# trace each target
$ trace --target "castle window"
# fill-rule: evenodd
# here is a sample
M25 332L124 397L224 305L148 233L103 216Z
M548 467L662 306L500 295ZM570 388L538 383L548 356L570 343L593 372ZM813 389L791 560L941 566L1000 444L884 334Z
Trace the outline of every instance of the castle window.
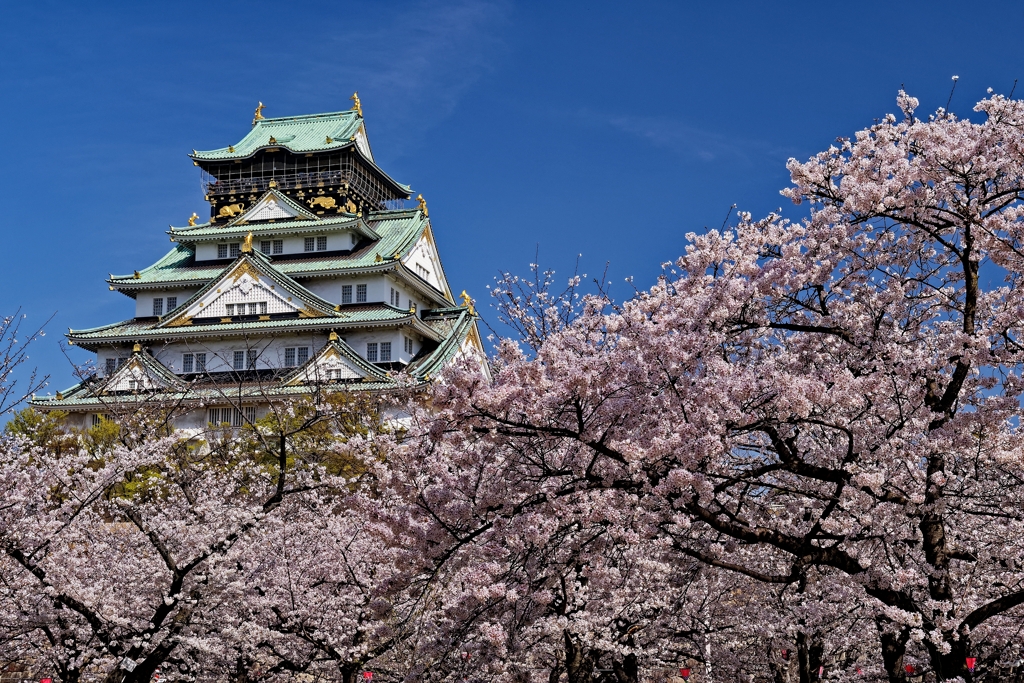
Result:
M182 357L182 373L192 373L194 370L194 353L185 353Z
M228 244L218 244L217 249L217 255L219 259L223 259L228 257Z
M265 254L269 255L272 251L272 240L264 240L260 242L260 251Z
M400 292L391 287L390 301L391 305L397 308L400 308Z
M169 296L166 300L166 309L168 313L177 308L177 296Z
M377 362L378 356L378 344L375 342L371 342L367 344L366 360L370 362Z
M247 361L247 369L255 369L258 358L258 354L256 350L250 349L246 351Z
M310 252L314 251L315 238L311 237L304 238L304 252Z
M309 347L289 347L285 349L285 356L284 358L286 367L296 367L297 365L301 365L308 361L309 357Z
M234 370L243 370L245 361L245 355L244 351L233 351L233 361L232 366Z
M413 339L406 337L404 337L404 350L406 354L413 354Z
M430 271L426 267L419 263L416 263L415 268L417 273L422 279L428 280L430 276Z
M115 373L117 365L116 364L117 359L113 358L107 358L105 361L105 376L109 377Z
M195 353L195 372L204 372L206 368L206 353Z
M352 285L342 285L341 304L352 304Z
M391 362L391 342L380 342L380 362Z
M273 248L272 253L276 255L277 254L283 254L283 240L277 239L279 240L273 240Z
M358 284L360 285L356 285L356 303L365 303L367 300L367 285L363 284Z
M164 301L163 298L154 298L152 306L152 316L161 316L163 313L163 305Z
M107 419L105 415L101 414L91 414L91 425L94 427L99 425L103 423Z
M239 256L240 252L240 243L233 243L229 245L229 251L230 257L234 258Z
M316 247L317 251L327 251L327 236L318 236L316 239Z
M235 308L234 304L226 304L225 307L227 316L233 316Z

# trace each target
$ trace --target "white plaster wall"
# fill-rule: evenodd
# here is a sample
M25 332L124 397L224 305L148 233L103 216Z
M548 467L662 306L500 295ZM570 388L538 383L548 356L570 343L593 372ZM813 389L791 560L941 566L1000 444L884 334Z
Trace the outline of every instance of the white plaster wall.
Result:
M440 263L435 250L429 239L424 234L403 262L411 271L424 279L439 290L444 291L440 278ZM421 265L427 269L428 273L426 277L417 269L416 265Z
M194 295L198 288L193 288L189 289L157 290L137 293L135 315L137 317L151 317L153 309L153 300L158 297L164 299L164 316L168 313L166 306L166 298L169 296L178 296L178 307L186 302Z
M182 373L182 354L201 352L207 354L206 370L210 372L232 371L233 351L246 351L249 347L258 351L257 369L277 368L284 367L284 348L289 347L306 346L310 348L311 357L327 343L327 333L291 334L247 340L242 339L230 340L172 342L151 350L156 359L177 374Z
M318 251L305 252L305 238L327 235L327 251L342 251L351 249L353 245L353 234L359 241L359 237L356 233L347 230L322 233L312 233L299 236L289 235L254 235L253 248L259 250L261 241L279 239L283 240L283 254L301 254L316 255ZM196 244L196 261L218 260L218 243L210 243L205 242ZM240 244L244 241L240 238L224 239L221 244Z

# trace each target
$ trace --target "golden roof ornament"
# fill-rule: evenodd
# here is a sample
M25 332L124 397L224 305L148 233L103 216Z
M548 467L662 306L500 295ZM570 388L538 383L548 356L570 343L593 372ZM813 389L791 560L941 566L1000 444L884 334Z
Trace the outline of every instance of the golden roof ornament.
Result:
M335 141L328 135L325 140L325 144L331 144Z
M235 152L235 149L233 145L229 145L228 147L228 151L231 153Z
M137 341L133 346L133 353L141 353L141 346Z
M476 315L472 300L472 299L464 289L459 297L462 299L462 306L466 308L471 315Z
M375 262L377 262L378 263L383 261L383 259L379 253L376 253L375 256Z
M363 117L363 112L361 106L361 102L359 97L358 92L354 92L350 99L355 103L352 109L356 112L359 117Z
M251 253L252 251L253 233L250 231L246 236L241 247L241 252L246 253Z
M195 226L198 218L198 214L194 212L193 212L191 216L188 220L188 225L191 226Z
M62 392L58 391L57 393L56 391L56 399L59 400L63 400L64 397L63 396Z
M270 136L269 140L269 144L274 145L272 144L277 144L277 141L275 137L274 136Z
M135 270L133 276L134 279L139 279L142 277L141 276L138 270Z
M429 215L426 202L421 193L417 196L417 200L420 211L423 213L424 217L428 217Z
M339 341L339 338L336 332L332 330L329 335L329 341L331 342L335 342Z
M255 111L254 117L251 125L255 125L258 120L262 120L265 118L262 114L262 112L265 107L262 102L258 102L258 105Z

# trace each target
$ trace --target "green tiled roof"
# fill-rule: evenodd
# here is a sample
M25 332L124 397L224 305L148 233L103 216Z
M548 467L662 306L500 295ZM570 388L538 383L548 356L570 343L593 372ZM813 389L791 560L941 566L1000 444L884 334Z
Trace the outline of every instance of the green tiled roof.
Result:
M193 402L209 405L219 405L234 400L253 400L295 397L310 394L314 390L307 386L278 386L269 387L257 383L249 386L228 385L211 388L190 388L180 391L142 392L137 394L115 395L97 395L86 381L61 392L63 398L59 399L54 396L37 396L28 402L31 406L48 410L61 409L94 409L101 411L115 404L141 406L162 404L182 404ZM327 383L326 388L336 391L381 391L396 388L396 382L389 380Z
M274 268L292 277L327 271L372 267L382 265L377 260L378 254L385 263L397 252L402 256L408 255L427 227L427 220L418 209L396 211L374 212L367 221L371 229L380 236L379 240L352 253L327 257L284 258L273 262ZM195 264L193 249L180 243L156 263L140 271L138 279L131 275L112 275L108 282L116 287L155 284L194 284L216 278L226 266ZM293 227L314 224L318 226L326 225L325 221L294 221L260 226L280 232L287 232ZM245 227L252 230L255 238L257 225ZM181 239L185 239L184 233L174 232ZM197 229L211 229L205 226L196 226Z
M297 153L317 152L344 148L352 145L350 139L359 130L362 120L354 110L338 112L285 117L259 119L246 136L233 146L233 151L228 147L206 151L198 151L191 155L194 160L204 161L232 160L247 158L260 149L268 147L281 147ZM325 142L329 136L333 143ZM270 142L271 137L275 139L275 143Z
M442 343L427 356L410 366L409 370L415 377L425 380L438 372L451 361L458 352L463 342L470 333L475 323L475 317L471 315L468 310L463 308L458 318Z
M417 325L417 331L428 331L425 336L433 338L440 338L439 334L424 324L413 314L384 304L361 307L351 310L342 309L335 317L293 318L259 321L185 325L174 327L158 327L154 319L133 319L95 328L80 330L69 330L67 337L78 344L89 345L106 342L129 342L138 340L203 336L218 333L248 334L293 328L298 329L327 329L407 323Z
M243 238L251 231L256 239L263 235L290 233L354 231L376 241L380 236L370 225L358 217L350 215L339 215L319 219L303 220L294 220L285 222L235 223L224 225L207 223L186 227L172 227L167 231L176 241L185 243L214 241Z

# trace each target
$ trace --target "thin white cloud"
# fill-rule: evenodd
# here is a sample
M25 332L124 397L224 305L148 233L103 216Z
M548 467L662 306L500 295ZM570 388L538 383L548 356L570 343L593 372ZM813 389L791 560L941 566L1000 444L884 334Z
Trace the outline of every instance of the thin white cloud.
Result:
M768 158L787 158L791 153L781 147L765 141L744 139L695 127L677 118L650 116L619 116L609 117L588 110L579 113L580 120L589 126L610 127L682 157L695 158L705 162L722 162L752 165Z
M339 102L345 102L353 89L359 90L372 135L383 132L388 136L390 149L395 150L394 128L400 130L404 138L421 134L451 114L470 88L489 71L505 51L500 35L512 7L504 0L448 0L443 2L418 2L401 10L376 27L347 30L327 42L318 56L332 75L329 80Z

